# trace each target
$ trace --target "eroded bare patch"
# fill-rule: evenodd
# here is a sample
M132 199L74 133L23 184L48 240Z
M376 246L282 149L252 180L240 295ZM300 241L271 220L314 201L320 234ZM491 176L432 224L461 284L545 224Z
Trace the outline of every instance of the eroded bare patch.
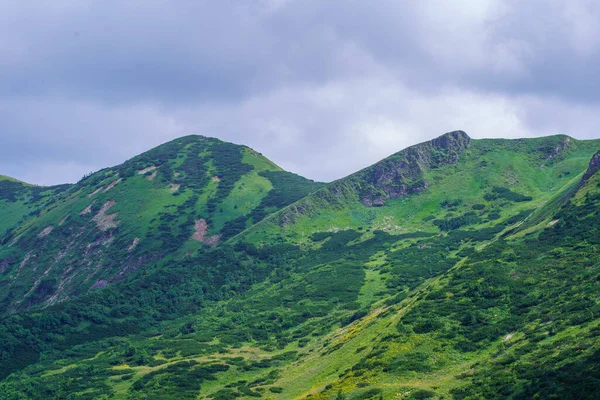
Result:
M206 236L208 229L208 225L205 219L200 219L195 222L194 229L194 234L192 235L192 239L199 241L210 246L217 246L220 242L220 235Z
M120 177L109 184L103 191L103 193L105 193L111 189L115 186L120 182L123 180Z
M19 265L19 268L17 272L17 277L23 267L25 266L32 256L32 251L29 251L25 256Z
M88 198L90 198L95 195L103 189L103 186L101 186L98 188L93 192L89 194L88 193Z
M147 180L151 181L156 177L157 173L155 170L151 175L147 176L146 179L149 179Z
M92 219L97 225L100 230L105 231L112 228L116 228L120 221L115 221L114 218L119 214L117 213L107 214L106 212L113 206L117 203L114 201L107 201L100 210Z
M95 202L95 200L86 207L78 214L81 216L86 215L91 213L91 209L93 205Z
M144 258L145 257L141 256L139 257L132 259L134 260L129 260L125 266L121 269L114 278L119 279L125 276L130 273L138 270L144 267Z
M53 231L54 227L52 224L41 231L37 236L39 238L43 238L47 236Z
M148 167L138 171L138 174L143 175L148 172L153 171L158 167L155 166L150 166Z
M200 219L195 222L194 228L195 232L192 236L192 238L198 241L203 241L206 234L207 233L208 225L205 219Z
M212 181L219 182L221 181L220 177L216 176L214 176L210 179L212 179Z
M11 247L16 244L21 237L22 237L25 232L23 232L18 235L9 243L8 247Z
M69 215L66 215L66 216L62 218L58 225L61 226L64 224L69 217Z
M170 183L169 186L169 188L171 192L175 192L179 189L181 185L180 184L176 184Z
M220 235L211 235L213 236L206 237L204 238L203 243L211 247L214 247L219 245L220 241Z
M140 242L140 238L139 237L135 237L131 245L129 246L128 251L129 252L130 252L135 249L135 248L138 244Z

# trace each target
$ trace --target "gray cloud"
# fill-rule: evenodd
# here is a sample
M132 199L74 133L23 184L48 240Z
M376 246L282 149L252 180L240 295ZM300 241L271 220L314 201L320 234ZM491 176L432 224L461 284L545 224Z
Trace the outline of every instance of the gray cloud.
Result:
M30 3L6 2L0 6L0 172L43 185L77 180L84 173L120 162L144 150L180 135L198 133L252 146L287 169L324 181L339 178L405 147L454 129L464 129L474 137L520 137L564 133L580 138L597 136L600 94L595 70L600 58L600 7L594 1L552 1L478 0L454 2L427 0L418 2L333 0L196 1L63 1Z

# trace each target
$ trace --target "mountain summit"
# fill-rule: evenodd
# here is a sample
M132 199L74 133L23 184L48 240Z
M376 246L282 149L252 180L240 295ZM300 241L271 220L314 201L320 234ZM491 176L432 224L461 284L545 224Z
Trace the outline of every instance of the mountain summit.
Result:
M367 206L383 206L386 199L396 199L425 190L429 183L423 180L424 173L428 170L438 168L444 165L457 163L461 153L469 147L471 140L467 134L462 131L453 131L429 142L413 146L378 163L364 172L362 179L367 182L368 186L361 189L360 202Z
M424 230L437 230L442 218L455 218L451 225L471 226L477 221L484 224L510 216L527 206L531 209L546 201L558 190L572 185L574 177L583 171L600 144L599 140L581 141L562 135L532 139L472 139L462 131L454 131L427 142L411 146L343 179L334 182L276 213L250 229L246 236L250 241L261 240L267 237L290 236L334 229L383 228L388 232L398 232L415 229Z
M85 177L76 184L47 188L31 186L11 180L0 180L1 197L0 222L1 248L0 303L6 309L22 309L53 304L121 280L132 272L169 259L193 252L205 246L214 246L264 218L267 214L295 201L323 185L285 171L252 149L193 134L161 145L112 168L107 168Z

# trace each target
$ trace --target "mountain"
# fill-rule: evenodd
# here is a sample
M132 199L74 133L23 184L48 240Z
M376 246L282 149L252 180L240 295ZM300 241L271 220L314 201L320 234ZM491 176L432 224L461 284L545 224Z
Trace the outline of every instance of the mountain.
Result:
M502 140L473 140L460 130L404 150L350 176L323 187L313 186L291 204L271 208L260 222L248 212L245 227L225 236L218 246L178 247L165 253L162 261L151 263L102 288L32 310L23 309L1 318L0 332L0 398L232 399L236 398L387 399L464 399L595 398L600 390L600 270L600 140L581 141L563 135L536 139ZM64 196L74 189L49 191L48 196ZM149 167L145 162L133 168L134 173Z
M187 136L164 144L115 167L105 169L85 177L75 185L64 185L50 188L34 186L6 178L0 179L0 304L4 310L23 310L32 307L45 307L111 284L123 279L133 271L217 244L263 218L269 213L295 201L323 185L284 171L252 149L200 136Z
M445 231L462 227L491 226L518 213L531 211L546 201L558 191L571 186L586 167L591 157L600 146L600 140L580 141L564 135L543 138L510 140L500 139L471 140L463 131L454 131L428 142L410 147L350 176L337 181L291 205L255 226L245 240L255 242L281 237L296 240L311 233L352 229L361 230L378 229L395 234L416 231Z

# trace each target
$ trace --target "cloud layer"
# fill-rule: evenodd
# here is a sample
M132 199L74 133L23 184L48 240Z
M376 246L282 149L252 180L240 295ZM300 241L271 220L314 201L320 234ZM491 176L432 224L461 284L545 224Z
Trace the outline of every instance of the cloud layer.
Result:
M455 129L463 129L473 137L525 137L564 133L579 138L599 137L596 127L600 121L600 81L595 77L600 58L600 5L594 1L559 0L518 2L512 0L424 1L417 2L340 0L182 1L134 0L125 2L61 0L35 3L9 2L0 3L0 172L40 185L76 181L85 173L122 162L132 156L177 136L195 133L249 145L287 169L320 181L337 179L405 147Z

